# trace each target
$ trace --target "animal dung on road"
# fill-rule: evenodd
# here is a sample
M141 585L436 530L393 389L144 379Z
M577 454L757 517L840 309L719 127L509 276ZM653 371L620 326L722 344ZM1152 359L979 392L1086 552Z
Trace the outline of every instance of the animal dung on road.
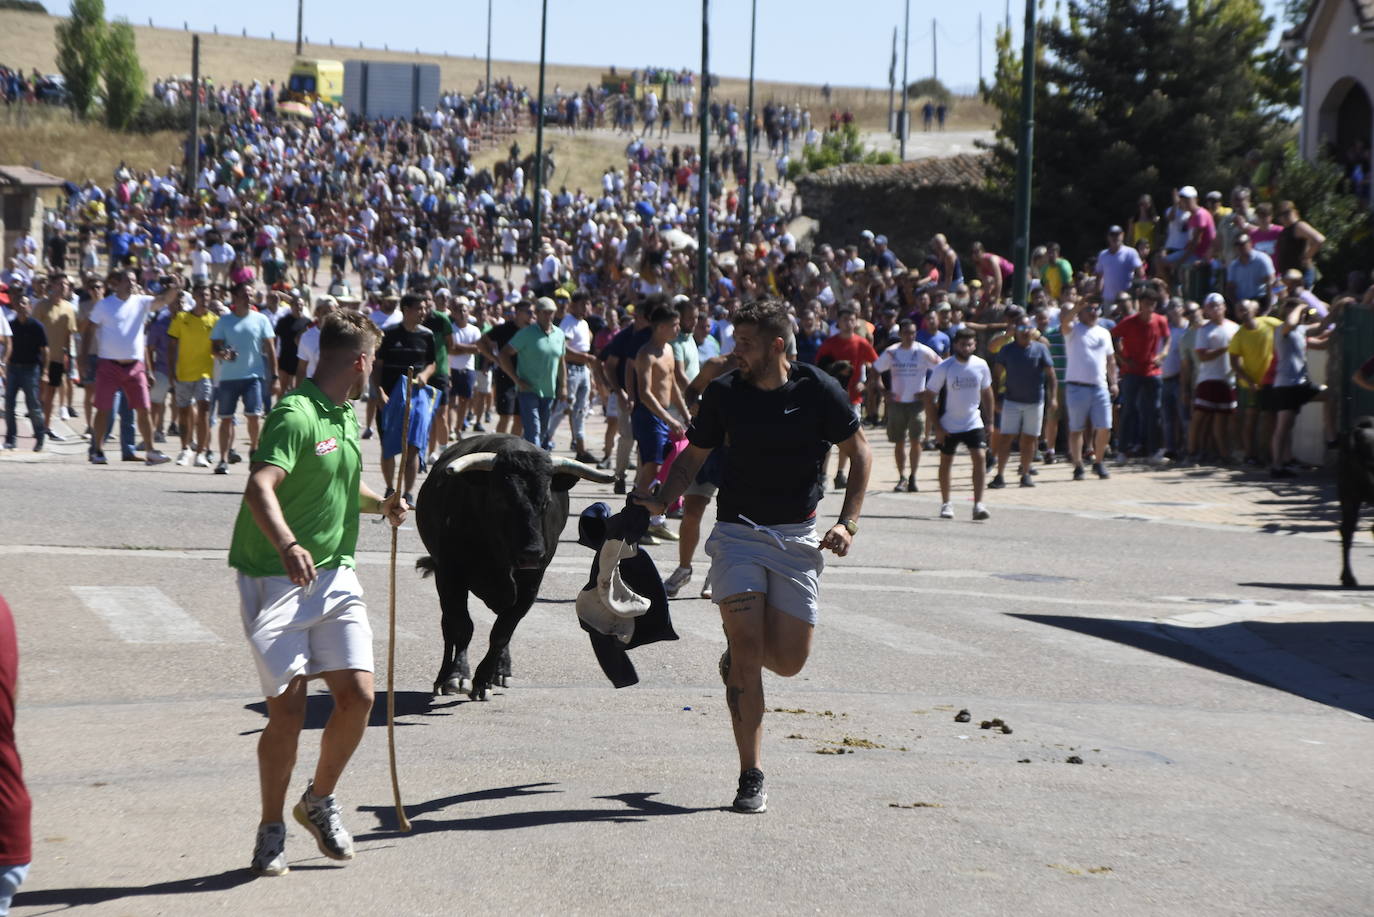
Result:
M966 723L971 721L971 715L969 710L965 709L961 709L954 718L954 722Z
M980 729L989 730L995 730L999 731L1003 734L1011 734L1013 731L1009 725L1004 722L1001 718L995 718L991 720L985 720L980 723Z
M1082 757L1075 755L1070 756L1066 759L1066 763L1073 764L1078 764L1080 765L1084 763Z

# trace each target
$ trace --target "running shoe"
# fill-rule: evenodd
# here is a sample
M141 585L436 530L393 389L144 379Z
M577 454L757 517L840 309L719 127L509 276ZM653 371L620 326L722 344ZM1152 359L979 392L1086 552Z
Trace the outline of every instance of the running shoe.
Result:
M160 465L171 461L171 458L159 450L148 450L145 455L145 463L150 466L155 465Z
M1020 487L1026 488L1031 487L1035 487L1036 485L1032 477L1029 473L1020 475Z
M214 473L220 475L228 475L228 463L222 460L214 467Z
M990 518L990 514L982 502L976 502L973 509L972 516L973 520L980 521Z
M183 448L178 454L175 463L179 466L185 466L190 463L194 456L192 450L188 448Z
M210 467L211 465L209 452L198 453L194 456L193 463L195 467Z
M64 443L67 441L67 437L59 434L50 429L46 431L45 435L48 440L59 443Z
M907 491L911 493L917 493L919 490L914 475L914 474L908 476L907 481Z
M613 492L617 495L624 495L627 491L626 479L623 476L616 478L613 487Z
M69 419L76 419L78 415L77 411L69 405L64 408L64 416Z
M250 869L257 876L280 876L289 872L284 851L286 836L286 827L281 821L259 825Z
M293 817L313 835L322 854L334 860L348 860L354 857L353 839L341 824L341 809L334 795L315 798L311 792L311 783L293 810Z
M943 519L954 519L954 511L951 503L946 502L941 504L941 507L939 513L939 517Z
M893 492L898 493L903 493L908 491L907 480L904 478L900 478L893 489Z
M154 438L154 443L163 443L167 442L165 434L161 431L155 431Z
M1085 472L1083 467L1080 465L1074 467L1073 474L1073 481L1081 481L1085 479Z
M242 457L235 449L231 448L228 452L227 458L228 464L234 464L242 462Z
M767 794L764 790L764 774L759 768L751 768L742 772L740 776L737 793L733 805L734 811L745 814L759 814L766 811Z
M712 592L709 578L703 581L699 596L701 599L710 600L712 597Z
M676 598L681 588L692 578L692 567L678 566L664 583L666 595L670 598Z
M1105 479L1110 477L1110 473L1102 462L1097 462L1093 464L1093 470L1100 479Z
M673 532L663 523L659 523L650 526L647 530L648 534L664 541L673 542L679 541L679 536Z
M104 465L108 464L108 460L104 453L99 451L94 451L89 454L89 463L97 465Z
M1005 488L1006 484L1003 474L997 474L987 486L991 489L1000 489Z

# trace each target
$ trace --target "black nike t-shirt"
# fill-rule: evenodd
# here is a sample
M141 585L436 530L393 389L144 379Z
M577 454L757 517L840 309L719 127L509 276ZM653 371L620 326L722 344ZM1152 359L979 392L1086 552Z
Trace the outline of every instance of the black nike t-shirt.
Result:
M376 361L381 364L380 383L385 392L391 392L400 378L412 369L421 370L426 366L435 362L435 345L433 333L422 326L411 332L399 323L385 331L381 343L376 352Z
M713 449L728 445L723 464L717 512L719 522L738 522L741 515L760 525L799 523L811 517L824 493L822 463L831 446L849 439L860 428L846 393L830 375L809 364L792 363L787 383L775 390L765 392L741 378L736 370L723 375L705 387L697 416L688 431L688 439L694 446Z

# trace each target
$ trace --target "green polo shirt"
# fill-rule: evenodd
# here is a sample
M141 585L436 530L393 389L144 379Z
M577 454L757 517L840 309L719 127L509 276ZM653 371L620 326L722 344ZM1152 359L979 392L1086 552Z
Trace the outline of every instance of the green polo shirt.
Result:
M529 385L532 391L541 397L550 398L556 397L558 379L558 364L565 351L565 334L554 324L546 333L535 323L520 330L510 340L509 345L518 355L517 371L521 379Z
M440 312L432 312L422 324L427 328L434 334L435 361L434 377L448 377L450 373L448 347L454 333L454 327L450 318L447 314Z
M361 461L358 421L351 404L336 405L309 379L278 402L266 419L258 445L250 460L275 465L288 473L275 490L286 522L297 539L310 553L316 568L353 567L358 532ZM256 524L247 502L243 502L236 519L229 555L230 566L251 577L286 576L279 552Z

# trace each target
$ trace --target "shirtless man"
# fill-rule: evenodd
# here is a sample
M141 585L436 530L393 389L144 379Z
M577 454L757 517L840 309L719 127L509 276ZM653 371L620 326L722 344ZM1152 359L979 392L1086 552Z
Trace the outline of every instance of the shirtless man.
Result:
M646 494L667 454L670 440L681 439L685 434L685 422L688 416L687 406L681 389L677 383L671 343L678 333L678 314L667 305L660 305L650 313L651 337L639 350L634 362L636 388L635 405L632 414L632 430L639 449L640 462L636 478L636 490ZM649 535L671 541L679 540L667 527L665 519L660 516L650 520Z

